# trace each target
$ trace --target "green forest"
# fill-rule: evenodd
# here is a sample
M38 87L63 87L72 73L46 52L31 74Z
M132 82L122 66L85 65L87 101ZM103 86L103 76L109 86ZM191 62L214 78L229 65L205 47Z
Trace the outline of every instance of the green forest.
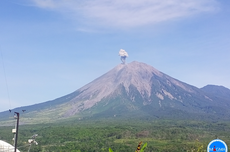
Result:
M230 143L230 122L210 121L178 120L143 120L139 119L135 120L113 120L110 119L106 120L81 120L48 124L19 125L18 144L18 149L22 152L27 152L29 148L28 139L30 139L33 134L39 134L35 140L38 142L38 145L32 144L31 147L30 152L109 152L109 149L115 152L134 152L141 140L143 142L142 146L146 143L147 145L144 151L147 152L201 152L206 151L207 146L210 141L217 138L224 140L228 146ZM12 144L13 133L11 133L14 126L0 127L0 139Z

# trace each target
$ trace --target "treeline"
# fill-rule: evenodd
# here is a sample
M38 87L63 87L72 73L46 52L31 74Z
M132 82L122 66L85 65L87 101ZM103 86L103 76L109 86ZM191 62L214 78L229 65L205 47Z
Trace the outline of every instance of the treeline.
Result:
M209 142L215 138L219 138L225 141L227 145L230 145L230 123L190 121L169 121L165 120L159 121L116 121L118 122L108 121L93 121L70 123L50 124L28 125L23 125L18 128L20 128L19 132L18 149L22 151L28 151L29 146L27 142L30 137L34 134L38 134L38 138L34 139L38 142L38 145L32 145L30 151L33 152L108 152L110 147L115 152L134 152L136 149L139 142L148 143L145 152L172 152L205 151ZM12 137L11 130L14 126L10 127L0 127L0 140L4 140L12 144Z

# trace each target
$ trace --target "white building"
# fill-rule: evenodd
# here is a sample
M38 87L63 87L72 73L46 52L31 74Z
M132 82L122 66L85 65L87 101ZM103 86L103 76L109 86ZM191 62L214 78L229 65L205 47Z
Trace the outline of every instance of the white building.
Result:
M14 146L13 146L10 144L4 141L0 140L0 152L14 152ZM20 152L18 149L16 152Z

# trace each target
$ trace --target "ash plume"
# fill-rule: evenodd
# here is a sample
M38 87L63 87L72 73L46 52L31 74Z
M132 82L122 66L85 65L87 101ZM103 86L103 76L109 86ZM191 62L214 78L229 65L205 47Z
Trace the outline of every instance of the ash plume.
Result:
M120 49L119 54L120 57L121 55L121 60L124 65L125 63L126 57L128 57L128 53L126 51L122 49Z

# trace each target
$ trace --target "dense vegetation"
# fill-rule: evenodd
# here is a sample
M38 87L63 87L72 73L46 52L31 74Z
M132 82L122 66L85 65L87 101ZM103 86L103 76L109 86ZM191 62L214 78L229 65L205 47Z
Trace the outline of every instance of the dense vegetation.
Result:
M29 146L27 142L30 137L34 134L38 134L37 140L38 145L32 145L30 152L108 152L110 147L115 152L135 152L137 146L140 141L148 144L144 152L189 152L206 151L207 146L210 141L216 138L224 140L228 146L230 143L230 122L223 122L215 121L211 122L193 121L183 121L161 120L118 120L114 121L108 120L93 121L93 120L84 121L80 120L81 121L69 122L65 122L53 124L25 125L21 125L19 128L19 132L18 149L22 151L28 151ZM14 126L9 127L0 127L0 140L4 140L12 144L12 137L11 130Z

